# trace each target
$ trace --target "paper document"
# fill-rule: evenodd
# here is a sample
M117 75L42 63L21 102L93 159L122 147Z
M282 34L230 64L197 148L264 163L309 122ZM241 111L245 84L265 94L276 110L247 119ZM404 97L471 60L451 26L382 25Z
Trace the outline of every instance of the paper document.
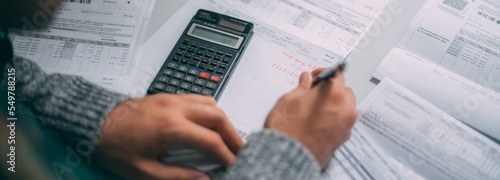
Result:
M359 123L352 128L350 139L336 151L334 156L327 167L322 176L322 179L327 180L340 179L344 180L349 179L355 180L362 179L378 179L383 180L400 179L404 179L405 175L412 174L411 178L415 180L419 179L423 179L412 171L388 157L390 157L383 152L377 143L373 139L372 140Z
M121 77L130 75L140 49L140 44L152 11L154 0L135 0L131 1L109 0L86 0L82 1L66 0L62 7L56 11L56 15L48 28L32 32L25 31L36 25L30 23L40 23L40 18L26 19L27 24L20 30L10 32L15 55L35 61L48 73L65 73L83 76L88 80L111 90L117 90L124 93L123 88L116 88ZM53 8L51 3L49 7Z
M134 85L129 92L132 96L143 96L157 72L191 19L198 9L206 9L243 19L255 23L254 35L218 102L219 107L224 110L239 133L245 141L249 134L262 129L267 115L279 97L293 89L298 85L298 78L302 72L315 70L315 68L332 66L343 59L353 49L388 2L387 0L362 1L332 1L322 0L318 1L298 0L258 0L252 1L240 0L209 1L205 0L190 0L177 13L144 44L140 60L143 62L136 65L137 70L134 76ZM185 158L174 157L162 159L166 162L171 162L177 159L186 159L199 157L189 151L168 154L183 154ZM208 161L205 165L198 163L192 164L198 168L204 170L210 169L211 165ZM182 163L187 161L178 161Z
M409 89L449 114L476 129L500 141L500 94L500 2L494 1L446 0L444 1L428 1L415 17L406 33L400 41L397 47L390 52L376 70L374 78L379 80L388 77Z
M500 179L500 145L487 138L416 95L390 79L384 79L357 108L359 118L353 133L353 137L361 135L373 144L377 144L379 152L384 155L383 159L392 164L391 167L395 168L401 179L413 179L417 178L434 179ZM385 174L389 172L375 172L368 170L369 172ZM347 142L348 149L352 149ZM370 164L369 160L366 164Z

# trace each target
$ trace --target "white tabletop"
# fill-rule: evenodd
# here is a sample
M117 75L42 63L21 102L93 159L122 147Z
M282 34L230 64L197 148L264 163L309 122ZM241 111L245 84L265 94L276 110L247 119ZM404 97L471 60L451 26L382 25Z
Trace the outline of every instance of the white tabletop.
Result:
M386 54L396 45L407 26L423 4L427 1L423 0L391 0L383 13L372 27L370 32L358 46L360 53L352 53L349 58L349 63L345 73L346 81L346 85L352 88L356 96L358 103L362 101L375 86L373 83L369 82L373 73ZM151 19L146 32L145 42L146 41L181 8L188 0L156 0ZM399 10L393 14L391 9Z

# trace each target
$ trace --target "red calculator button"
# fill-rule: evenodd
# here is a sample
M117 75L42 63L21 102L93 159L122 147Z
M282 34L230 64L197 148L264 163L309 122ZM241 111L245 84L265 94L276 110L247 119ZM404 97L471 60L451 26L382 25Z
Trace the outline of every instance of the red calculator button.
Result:
M208 79L210 75L209 73L205 72L200 72L199 77L203 78L204 79Z
M212 75L210 79L211 81L215 82L219 82L220 78L219 76L213 75Z

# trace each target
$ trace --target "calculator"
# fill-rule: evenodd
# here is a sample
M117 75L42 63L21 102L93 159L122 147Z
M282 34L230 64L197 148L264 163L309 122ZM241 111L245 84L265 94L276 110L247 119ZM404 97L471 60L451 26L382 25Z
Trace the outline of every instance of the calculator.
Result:
M192 93L212 96L217 100L220 96L226 83L231 75L250 40L253 34L253 24L249 22L229 16L206 10L200 9L191 20L149 87L147 93L152 94L163 92L175 94L181 94Z

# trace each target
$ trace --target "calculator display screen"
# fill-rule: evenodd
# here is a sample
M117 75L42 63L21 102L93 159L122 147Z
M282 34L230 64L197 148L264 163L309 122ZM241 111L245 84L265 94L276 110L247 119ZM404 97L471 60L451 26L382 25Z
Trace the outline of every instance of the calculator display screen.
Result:
M231 46L235 46L238 44L239 38L218 32L199 26L195 26L191 33L191 34L209 39L217 42Z

